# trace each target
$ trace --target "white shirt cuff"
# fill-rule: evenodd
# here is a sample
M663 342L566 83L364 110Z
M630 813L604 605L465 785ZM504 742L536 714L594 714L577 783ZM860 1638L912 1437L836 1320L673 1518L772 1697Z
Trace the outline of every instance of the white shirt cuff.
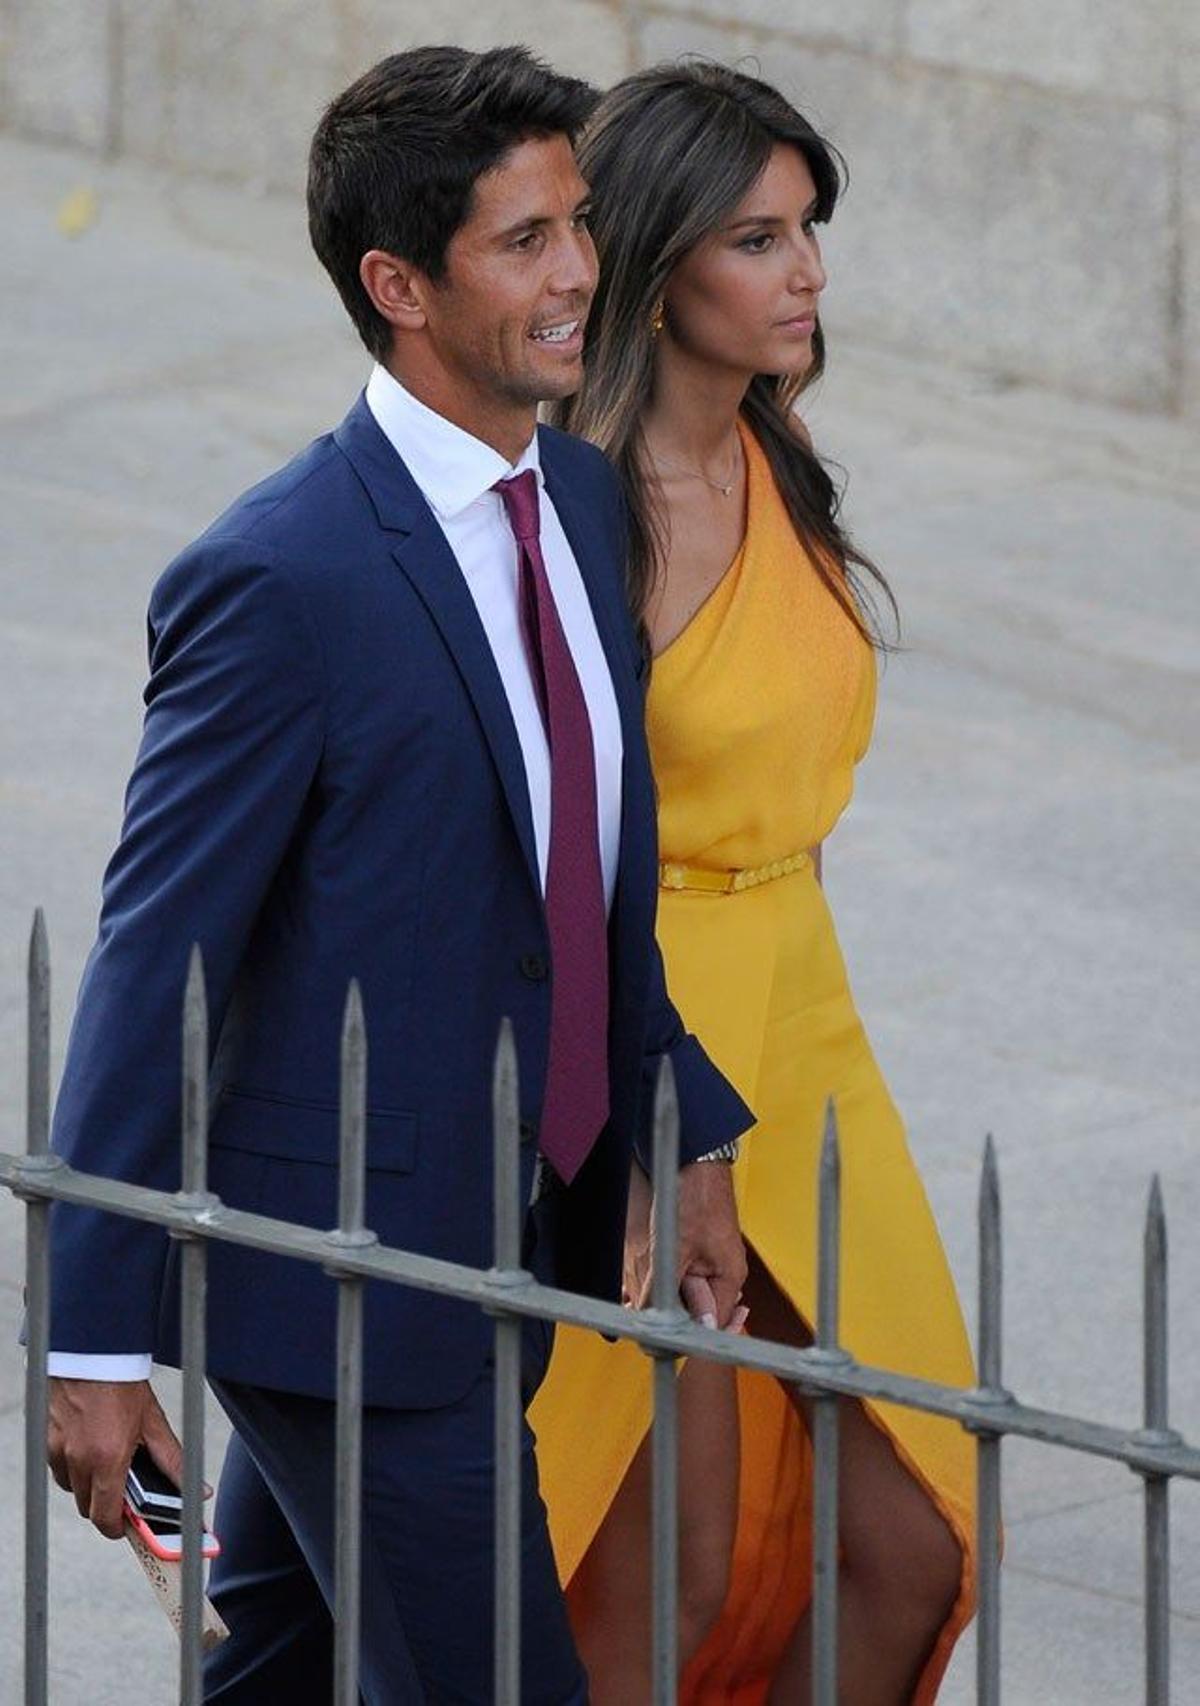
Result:
M108 1354L70 1353L50 1351L47 1360L47 1372L50 1377L115 1382L134 1382L150 1379L152 1367L152 1357L150 1353Z

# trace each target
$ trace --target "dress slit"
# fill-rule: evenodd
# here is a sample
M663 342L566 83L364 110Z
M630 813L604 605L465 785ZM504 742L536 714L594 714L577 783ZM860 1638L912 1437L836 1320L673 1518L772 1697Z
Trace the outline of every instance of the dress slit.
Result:
M759 1501L745 1495L757 1472L746 1469L747 1438L746 1415L758 1412L764 1397L760 1387L772 1386L785 1417L781 1425L780 1448L798 1459L794 1464L777 1462L773 1477L776 1487L796 1487L796 1504L788 1514L791 1539L783 1545L791 1561L787 1569L776 1568L774 1585L768 1580L774 1548L739 1531L734 1555L753 1556L757 1565L752 1580L747 1570L731 1572L731 1586L725 1607L710 1634L681 1677L679 1706L764 1706L770 1678L760 1675L765 1663L778 1662L811 1599L812 1445L804 1417L775 1376L738 1371L740 1454L743 1459L741 1517ZM972 1615L975 1601L974 1554L964 1519L907 1449L872 1399L858 1401L871 1424L884 1436L902 1468L918 1486L950 1530L960 1554L960 1587L953 1606L926 1658L909 1706L928 1706L935 1698L958 1636ZM778 1277L758 1245L747 1236L745 1243L812 1343L815 1339L812 1322ZM768 1594L770 1610L762 1617L747 1616L747 1607L761 1607ZM796 1584L793 1569L806 1577L802 1587ZM738 1681L743 1666L751 1675Z

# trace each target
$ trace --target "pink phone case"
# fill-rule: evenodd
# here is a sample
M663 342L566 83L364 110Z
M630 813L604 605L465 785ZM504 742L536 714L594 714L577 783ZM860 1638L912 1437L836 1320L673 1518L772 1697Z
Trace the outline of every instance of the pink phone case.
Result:
M145 1545L155 1557L167 1562L180 1562L182 1555L182 1539L178 1546L164 1545L163 1537L155 1533L142 1515L136 1512L126 1500L124 1510L127 1519ZM217 1557L220 1553L220 1544L215 1535L206 1530L202 1539L202 1558L209 1559Z

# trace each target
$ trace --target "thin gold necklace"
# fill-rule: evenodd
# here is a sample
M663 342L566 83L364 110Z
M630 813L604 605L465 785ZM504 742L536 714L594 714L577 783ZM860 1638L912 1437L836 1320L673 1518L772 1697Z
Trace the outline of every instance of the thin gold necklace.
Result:
M652 457L656 463L683 475L698 479L727 498L732 495L736 482L740 453L740 440L735 433L732 464L729 478L727 483L714 480L701 471L673 461L651 452Z

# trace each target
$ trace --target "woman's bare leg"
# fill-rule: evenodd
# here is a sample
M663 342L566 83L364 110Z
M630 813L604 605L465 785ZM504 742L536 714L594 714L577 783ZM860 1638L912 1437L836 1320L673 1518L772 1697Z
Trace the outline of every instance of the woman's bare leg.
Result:
M644 1706L651 1698L651 1440L647 1436L570 1587L569 1606L581 1658L589 1674L591 1706ZM720 1611L727 1587L737 1512L739 1457L736 1387L733 1371L691 1359L679 1374L680 1668L698 1649Z
M919 1483L901 1463L889 1441L857 1401L842 1400L840 1417L839 1532L842 1556L839 1574L839 1699L843 1706L907 1706L933 1645L960 1590L962 1555L956 1538ZM810 1332L752 1251L745 1296L757 1336L796 1345L811 1344ZM811 1698L811 1617L807 1612L797 1625L771 1686L770 1706L807 1706ZM810 1405L789 1388L788 1393L808 1426Z

